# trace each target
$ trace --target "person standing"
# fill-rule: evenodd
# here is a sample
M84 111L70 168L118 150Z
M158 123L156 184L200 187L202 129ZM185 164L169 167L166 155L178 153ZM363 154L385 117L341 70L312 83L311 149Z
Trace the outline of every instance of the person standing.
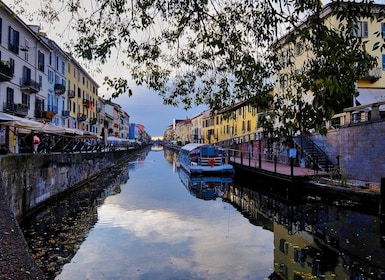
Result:
M40 138L36 135L34 135L33 138L33 153L37 153L38 146L40 142Z

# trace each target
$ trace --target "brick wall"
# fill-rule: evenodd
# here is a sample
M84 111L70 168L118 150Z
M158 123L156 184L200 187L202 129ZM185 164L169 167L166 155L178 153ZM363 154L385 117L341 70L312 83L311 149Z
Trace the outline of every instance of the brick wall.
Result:
M376 122L366 122L359 124L341 128L330 130L326 136L316 135L311 136L312 140L326 152L333 163L337 165L337 156L339 156L341 174L345 175L349 179L353 179L379 183L382 177L385 177L385 121L378 121Z

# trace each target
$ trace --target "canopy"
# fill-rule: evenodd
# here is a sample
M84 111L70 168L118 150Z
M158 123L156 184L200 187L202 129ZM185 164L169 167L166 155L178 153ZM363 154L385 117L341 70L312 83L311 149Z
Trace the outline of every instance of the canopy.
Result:
M72 128L68 128L54 125L49 123L45 124L35 121L15 116L0 112L0 124L2 124L18 128L31 130L42 133L61 134L75 134L81 136L85 135L91 138L95 138L96 139L101 137L93 133L77 129Z
M0 112L0 123L3 124L14 127L27 129L39 131L43 127L42 123L27 119L7 114Z

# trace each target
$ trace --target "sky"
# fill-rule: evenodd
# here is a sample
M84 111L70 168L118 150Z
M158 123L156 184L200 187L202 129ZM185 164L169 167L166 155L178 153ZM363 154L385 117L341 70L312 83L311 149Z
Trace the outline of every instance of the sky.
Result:
M112 99L112 102L119 104L127 113L130 117L130 123L135 123L143 125L147 133L153 137L162 136L168 125L172 124L174 119L183 119L190 118L207 109L206 106L195 107L188 111L184 110L182 104L179 108L168 105L164 105L162 99L157 93L150 90L143 86L139 87L133 83L130 85L133 94L130 98L128 95L123 95L116 99ZM104 76L120 76L124 78L129 76L127 71L122 67L118 67L117 61L112 60L105 66L100 74L95 71L87 71L91 76L99 85L99 96L109 96L107 89L103 84ZM67 29L68 21L63 14L60 24L56 23L54 27L41 25L41 31L46 32L49 38L55 41L61 47L65 50L64 46L66 42L73 38L73 34L70 34ZM31 20L21 16L21 19L28 25L40 25L35 19ZM11 7L15 0L3 0L4 3ZM37 4L32 1L25 6L25 9L34 9L28 4ZM88 65L82 65L85 69L94 68L92 64ZM78 62L82 64L80 60Z
M182 105L179 108L167 105L163 105L163 101L160 96L143 86L139 87L132 83L132 88L133 96L123 95L112 101L118 104L127 112L130 117L130 122L142 124L149 135L154 137L158 136L162 136L167 126L173 123L173 119L183 119L190 118L207 109L206 106L195 107L188 111L184 110ZM66 18L65 13L60 13L61 21L53 26L49 26L43 25L41 30L47 33L49 38L55 41L59 46L63 47L65 43L74 38L74 34L68 33L68 24L69 18ZM124 78L129 76L127 71L122 67L118 67L119 63L113 59L106 65L101 73L97 73L93 71L88 72L100 86L99 91L99 96L108 96L108 92L103 82L105 76L120 76ZM26 1L23 7L29 11L34 9L35 1ZM26 24L39 25L36 21L21 17ZM3 0L3 2L10 6L14 3L14 0ZM383 4L385 0L380 0L375 2ZM331 1L322 1L326 4ZM84 65L86 69L88 68Z

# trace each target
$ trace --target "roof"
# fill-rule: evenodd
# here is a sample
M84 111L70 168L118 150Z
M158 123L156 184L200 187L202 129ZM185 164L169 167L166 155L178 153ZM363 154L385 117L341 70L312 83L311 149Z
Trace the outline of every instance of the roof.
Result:
M209 146L206 144L194 143L190 143L188 144L187 144L180 149L184 150L189 151L189 152L199 147L205 146Z

